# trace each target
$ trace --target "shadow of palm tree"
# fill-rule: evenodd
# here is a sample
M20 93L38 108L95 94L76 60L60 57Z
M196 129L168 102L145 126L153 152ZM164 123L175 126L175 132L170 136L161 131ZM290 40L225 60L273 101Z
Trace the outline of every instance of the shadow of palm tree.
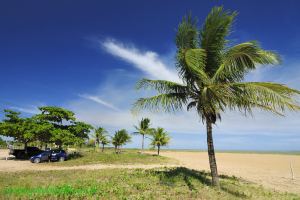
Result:
M174 186L177 182L181 181L181 180L186 184L190 191L197 190L197 186L193 185L197 182L203 185L210 186L212 186L211 177L210 173L203 171L199 171L182 167L179 167L168 170L158 171L154 172L159 176L160 180L160 183L163 184L170 186ZM235 182L239 182L238 178L225 175L220 175L219 178L220 176L221 185L220 190L240 198L247 198L247 196L243 193L238 190L240 188L237 186L233 186L229 184L224 184L225 181Z
M208 175L208 173L203 171L198 171L190 169L183 167L178 167L166 171L162 171L158 172L160 176L160 180L162 184L163 183L174 184L176 181L177 180L181 178L182 179L187 183L187 181L188 183L190 178L194 178L198 180L203 184L207 185L211 185L211 180L207 177Z

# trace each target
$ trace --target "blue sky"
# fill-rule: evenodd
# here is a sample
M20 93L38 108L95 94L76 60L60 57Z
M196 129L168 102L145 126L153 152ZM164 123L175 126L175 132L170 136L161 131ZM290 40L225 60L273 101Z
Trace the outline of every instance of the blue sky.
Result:
M266 1L173 1L169 0L131 1L37 1L0 1L0 67L1 71L0 88L0 109L9 108L22 111L26 117L36 113L38 106L47 105L63 106L74 111L80 120L99 126L105 126L112 134L116 129L125 128L132 133L134 124L143 116L151 117L153 126L162 126L169 132L172 138L169 148L189 148L206 149L205 131L195 112L179 112L174 115L147 113L137 116L132 116L130 109L133 102L139 97L151 94L151 92L137 92L134 88L136 81L144 77L177 80L174 64L175 47L174 42L175 30L183 15L191 11L199 20L200 26L213 6L224 5L225 9L235 10L239 13L230 38L235 42L258 40L265 49L274 50L282 56L283 62L282 66L261 68L247 76L247 80L264 81L278 81L300 90L300 12L300 2L295 0ZM285 118L273 116L269 114L257 111L254 118L245 118L237 113L224 113L222 122L215 127L215 149L240 150L300 150L300 113L287 113ZM129 147L137 147L141 141L135 136Z

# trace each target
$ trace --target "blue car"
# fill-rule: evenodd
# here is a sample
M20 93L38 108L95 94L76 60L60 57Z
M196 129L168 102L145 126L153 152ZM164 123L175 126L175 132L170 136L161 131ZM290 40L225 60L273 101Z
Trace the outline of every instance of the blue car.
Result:
M59 161L61 162L66 160L67 158L67 153L63 150L59 150L53 150L45 151L41 153L31 157L30 160L33 163L38 163L46 161Z

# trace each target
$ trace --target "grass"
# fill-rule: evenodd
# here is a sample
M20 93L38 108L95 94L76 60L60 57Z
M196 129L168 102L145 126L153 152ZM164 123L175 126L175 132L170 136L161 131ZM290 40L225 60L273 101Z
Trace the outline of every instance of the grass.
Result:
M99 151L100 150L88 149L80 149L79 154L75 156L71 156L69 160L62 162L44 163L45 165L68 166L72 166L92 164L158 164L175 163L175 161L169 158L164 157L160 156L156 156L148 154L142 154L138 153L138 150L132 149L127 149L123 150L121 154L116 154L113 149L105 149L104 153Z
M286 193L278 193L233 177L221 176L221 189L219 190L210 186L210 177L206 172L200 171L196 171L185 168L171 168L169 169L163 168L161 169L144 170L138 169L110 169L89 171L85 170L56 171L32 172L0 173L0 198L5 199L186 199L223 199L227 200L244 199L269 199L284 200L284 199L293 200L300 199L297 195Z

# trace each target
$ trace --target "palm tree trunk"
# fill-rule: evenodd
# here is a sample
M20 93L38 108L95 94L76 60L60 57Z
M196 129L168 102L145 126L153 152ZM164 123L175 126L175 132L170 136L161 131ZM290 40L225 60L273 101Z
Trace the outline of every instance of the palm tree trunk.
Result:
M160 153L160 145L158 145L158 156Z
M208 121L206 122L207 128L207 138L208 152L210 168L211 172L212 180L212 185L218 187L220 187L219 183L219 179L218 175L217 166L215 155L214 147L213 143L212 130L212 123Z
M144 149L144 133L142 136L142 153Z
M104 152L104 144L102 144L102 152Z

